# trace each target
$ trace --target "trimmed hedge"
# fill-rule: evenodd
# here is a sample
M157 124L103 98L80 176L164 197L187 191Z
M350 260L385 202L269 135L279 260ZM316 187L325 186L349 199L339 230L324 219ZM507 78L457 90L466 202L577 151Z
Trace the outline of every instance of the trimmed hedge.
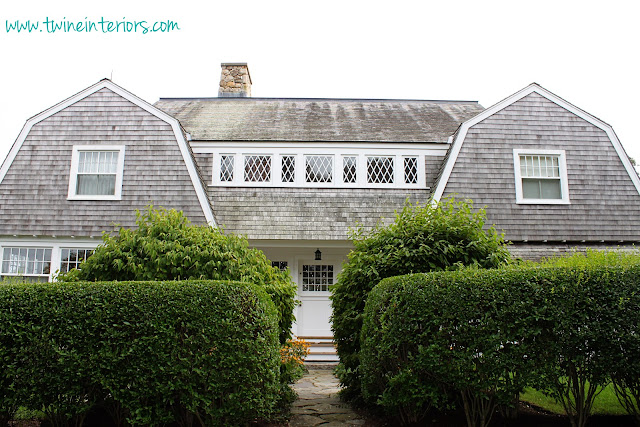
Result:
M0 285L0 361L2 368L0 382L9 393L1 394L0 408L20 406L43 410L54 425L62 424L71 419L80 420L96 405L105 405L119 423L125 418L133 425L159 425L174 421L186 426L196 419L208 425L236 425L271 414L279 398L279 373L280 367L277 314L270 297L258 286L236 282L191 281L187 282L116 282Z
M467 269L459 271L409 275L385 279L371 292L367 302L361 339L363 349L361 355L362 395L369 404L378 405L407 422L416 422L432 407L445 407L455 395L464 407L469 425L487 425L497 406L511 404L524 387L532 386L545 391L563 403L574 425L583 425L589 413L590 398L613 377L628 378L626 384L638 384L638 347L640 339L640 263L636 257L632 261L619 263L565 261L538 266L514 267L491 270Z
M291 278L289 271L282 271L273 267L262 251L250 247L246 237L225 233L222 229L204 225L193 225L182 212L171 209L149 207L143 212L137 211L136 228L130 229L120 227L117 233L103 233L103 243L97 247L93 255L81 264L80 269L74 269L57 277L57 281L116 281L227 280L247 282L263 287L273 300L279 316L279 338L282 345L291 337L291 328L294 318L296 287Z
M338 354L342 365L340 380L345 387L342 396L348 399L355 399L360 390L360 335L365 304L369 293L382 279L403 274L456 269L466 265L475 265L485 268L497 267L507 262L510 256L502 236L492 227L484 228L486 216L483 209L475 211L470 201L459 201L449 198L436 204L414 205L407 203L401 211L396 213L395 221L387 226L380 224L367 233L360 227L350 233L354 248L349 254L349 261L344 267L332 289L331 297L333 312L331 320Z

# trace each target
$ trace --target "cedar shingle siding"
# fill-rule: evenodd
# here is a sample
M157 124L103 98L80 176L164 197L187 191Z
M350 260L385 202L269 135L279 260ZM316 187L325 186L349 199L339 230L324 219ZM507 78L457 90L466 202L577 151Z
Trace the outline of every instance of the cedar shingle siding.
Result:
M442 196L456 194L472 199L477 207L486 206L488 223L504 231L507 239L514 241L544 241L620 241L640 240L640 197L606 133L565 109L536 93L532 93L470 128ZM564 149L566 156L570 205L515 204L514 148L533 149Z
M395 210L401 210L405 201L426 203L428 199L428 190L337 189L305 188L217 188L210 187L209 192L212 198L217 220L229 231L246 235L250 239L280 239L347 240L348 230L359 224L369 230L382 218L385 225L395 220Z
M0 186L0 235L97 236L103 231L113 230L113 223L131 228L135 223L135 209L143 209L150 204L183 210L193 223L206 222L171 126L108 89L103 88L33 126ZM68 201L67 197L73 144L78 145L126 145L122 195L120 201Z

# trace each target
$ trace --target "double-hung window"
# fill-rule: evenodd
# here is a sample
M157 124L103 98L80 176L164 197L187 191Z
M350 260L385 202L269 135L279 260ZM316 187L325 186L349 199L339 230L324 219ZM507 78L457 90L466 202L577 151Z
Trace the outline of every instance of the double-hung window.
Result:
M516 180L516 202L526 204L569 204L569 199L565 153L561 150L526 150L514 149L514 169Z
M120 200L121 196L125 146L73 146L68 198L72 200Z

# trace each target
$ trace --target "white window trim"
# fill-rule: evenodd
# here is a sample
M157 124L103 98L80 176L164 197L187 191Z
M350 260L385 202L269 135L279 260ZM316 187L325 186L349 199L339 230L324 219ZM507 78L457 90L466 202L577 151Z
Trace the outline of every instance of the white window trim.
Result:
M565 150L547 150L525 149L513 149L516 198L516 204L570 204L567 172ZM529 199L523 197L522 180L520 165L520 155L547 155L558 156L559 160L559 174L560 176L562 199Z
M239 145L235 150L224 147L219 150L204 151L213 154L213 161L211 185L218 187L279 187L302 188L396 188L423 189L427 188L425 180L425 157L438 154L416 149L405 149L401 151L396 149L384 148L379 149L343 147L336 149L313 147L308 148L300 147L253 147L250 151ZM244 157L250 155L272 155L271 174L271 180L260 182L244 182ZM394 183L367 183L367 157L394 157ZM305 168L307 156L332 156L332 182L306 182ZM281 182L281 162L282 156L294 156L296 165L294 182ZM234 179L230 181L220 181L220 160L223 155L234 156L235 166ZM343 160L345 156L357 157L356 183L343 183ZM404 183L404 161L406 157L417 157L417 182L413 184Z
M70 248L75 249L86 249L95 250L102 242L100 238L88 240L89 239L50 239L26 240L18 238L9 240L0 241L0 264L3 259L4 248L8 247L29 248L35 248L52 249L50 268L50 273L47 275L29 275L29 277L48 277L49 282L54 281L61 268L62 256L61 258L62 249ZM19 277L23 275L1 274L1 263L0 266L0 275Z
M122 186L124 165L125 145L75 145L73 147L67 200L121 200L122 194ZM85 151L119 151L115 185L115 195L76 195L79 155L79 153Z

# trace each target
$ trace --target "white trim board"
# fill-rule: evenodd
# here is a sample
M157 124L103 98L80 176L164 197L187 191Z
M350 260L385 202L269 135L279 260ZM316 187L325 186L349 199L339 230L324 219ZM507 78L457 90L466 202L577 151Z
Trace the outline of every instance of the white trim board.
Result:
M18 137L14 143L7 157L0 168L0 183L1 183L31 130L34 125L75 103L104 88L110 90L163 121L171 125L174 134L203 212L208 223L212 226L216 226L212 208L201 181L179 122L174 118L107 79L102 80L27 120Z
M610 125L584 111L535 83L533 83L523 89L495 104L473 118L461 124L459 131L452 143L451 150L436 188L433 194L432 200L437 202L441 199L469 129L478 123L509 106L528 95L534 92L565 109L602 130L607 134L622 163L639 194L640 194L640 180L613 129Z

